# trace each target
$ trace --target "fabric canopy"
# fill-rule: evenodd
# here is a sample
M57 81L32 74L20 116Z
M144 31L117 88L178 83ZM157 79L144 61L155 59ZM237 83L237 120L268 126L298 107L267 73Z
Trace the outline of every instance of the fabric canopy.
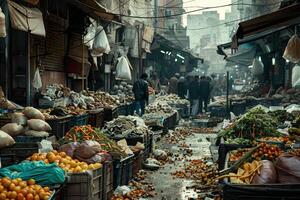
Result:
M29 32L32 34L41 36L45 37L46 35L45 29L44 25L42 12L39 9L35 8L29 8L22 5L20 5L12 1L8 0L8 7L10 15L10 19L12 27L15 29L23 31Z
M226 67L231 66L237 65L241 66L245 66L247 67L252 65L254 57L255 57L256 51L256 47L251 47L253 48L246 49L240 48L236 53L232 55L227 57L226 60L227 62Z

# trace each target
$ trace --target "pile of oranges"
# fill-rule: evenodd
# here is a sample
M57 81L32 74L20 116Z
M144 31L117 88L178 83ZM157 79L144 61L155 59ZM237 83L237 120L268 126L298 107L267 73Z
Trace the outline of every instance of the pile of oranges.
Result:
M48 153L36 153L31 156L32 157L27 158L27 160L32 161L43 161L47 164L51 163L55 163L60 167L67 172L72 173L79 173L83 172L87 170L95 170L100 168L103 166L99 163L91 164L84 163L86 162L81 162L77 159L73 159L69 156L67 156L65 152L58 152L54 150Z
M50 199L51 193L49 187L43 187L35 183L35 180L31 179L27 181L23 181L23 180L19 178L15 179L12 179L5 177L1 179L0 180L0 200L5 200L9 199L12 200L46 200Z

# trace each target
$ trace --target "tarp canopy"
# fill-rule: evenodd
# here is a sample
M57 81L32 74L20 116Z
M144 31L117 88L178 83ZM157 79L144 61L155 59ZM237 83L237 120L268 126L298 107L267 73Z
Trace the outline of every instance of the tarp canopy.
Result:
M255 57L256 51L256 47L253 47L249 48L239 48L239 50L234 54L227 57L226 60L227 62L226 67L230 66L234 66L235 65L247 67L251 65L252 65L254 57Z
M8 7L10 15L11 26L15 29L28 32L35 35L44 36L44 38L46 34L44 25L42 12L39 9L35 8L29 8L22 5L16 3L12 1L8 0Z
M289 26L296 24L300 22L299 10L300 12L300 3L297 4L293 5L278 10L269 14L263 15L259 17L239 23L239 27L236 34L237 38L240 39L261 32L273 29L276 29Z

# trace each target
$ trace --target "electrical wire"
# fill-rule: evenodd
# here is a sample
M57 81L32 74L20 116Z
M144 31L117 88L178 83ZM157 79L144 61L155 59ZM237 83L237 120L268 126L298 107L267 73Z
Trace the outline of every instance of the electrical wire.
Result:
M246 17L230 21L225 22L223 23L210 26L198 28L191 29L187 29L187 28L183 30L201 30L211 28L220 26L229 24L230 23L231 23L244 20L249 18L249 17L251 18L256 16L257 15L253 15ZM166 30L171 30L168 28L160 27L156 27L157 29ZM268 13L268 12L274 10L272 9L268 10L265 13L265 14Z
M138 18L147 19L164 18L169 18L183 15L195 12L197 12L205 10L220 8L226 7L234 5L241 5L239 4L226 4L224 5L217 6L205 7L200 9L196 9L191 11L183 12L185 13L176 14L165 16L148 17L146 15L145 17L141 16L122 15L120 15L120 16L132 18ZM245 5L253 5L251 4L242 4ZM268 4L271 5L276 5L274 4Z

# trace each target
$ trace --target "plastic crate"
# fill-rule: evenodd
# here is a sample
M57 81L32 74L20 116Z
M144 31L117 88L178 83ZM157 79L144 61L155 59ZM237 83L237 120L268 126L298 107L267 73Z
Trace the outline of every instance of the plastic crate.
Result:
M88 124L88 120L89 114L82 114L84 115L79 115L71 117L71 118L69 122L67 122L66 127L67 128L66 131L68 131L75 126L81 126L86 125Z
M33 142L40 142L45 139L47 139L47 137L42 137L26 136L16 136L14 139L16 143L20 143L29 142L29 143L31 142L35 143Z
M13 145L12 146L0 149L1 164L3 168L4 167L7 166L21 162L25 160L33 154L39 152L39 147L38 143L17 143Z
M144 153L145 152L142 151L138 152L138 153L134 155L133 160L132 172L132 176L135 177L140 170L142 169L142 165L144 157Z
M133 156L130 156L126 158L121 160L117 160L113 161L113 188L115 189L119 186L124 185L128 185L129 182L132 178L132 166Z
M104 121L110 121L118 117L118 109L116 108L111 108L113 109L109 108L105 108L104 111Z
M105 163L104 162L103 169L103 194L102 199L105 200L110 200L113 194L114 189L113 184L113 180L114 176L113 173L114 165L113 167L113 162L109 161Z
M67 126L70 121L72 117L73 116L69 116L65 117L56 119L50 119L45 121L51 126L53 135L57 137L57 138L61 138L64 137L65 133L67 130L68 126Z
M126 105L121 105L123 106L119 106L117 109L118 115L121 116L119 115L127 116L128 114L128 106Z
M5 115L6 116L0 116L0 128L7 124L7 123L11 123L11 118L9 116Z
M67 183L63 190L63 199L66 200L101 200L102 198L102 192L103 186L102 188L103 180L103 168L101 168L96 170L83 172L84 173L76 173L70 174L70 175L67 180Z
M94 127L98 128L102 128L104 125L104 110L102 109L95 111L89 111L89 113L88 124Z

